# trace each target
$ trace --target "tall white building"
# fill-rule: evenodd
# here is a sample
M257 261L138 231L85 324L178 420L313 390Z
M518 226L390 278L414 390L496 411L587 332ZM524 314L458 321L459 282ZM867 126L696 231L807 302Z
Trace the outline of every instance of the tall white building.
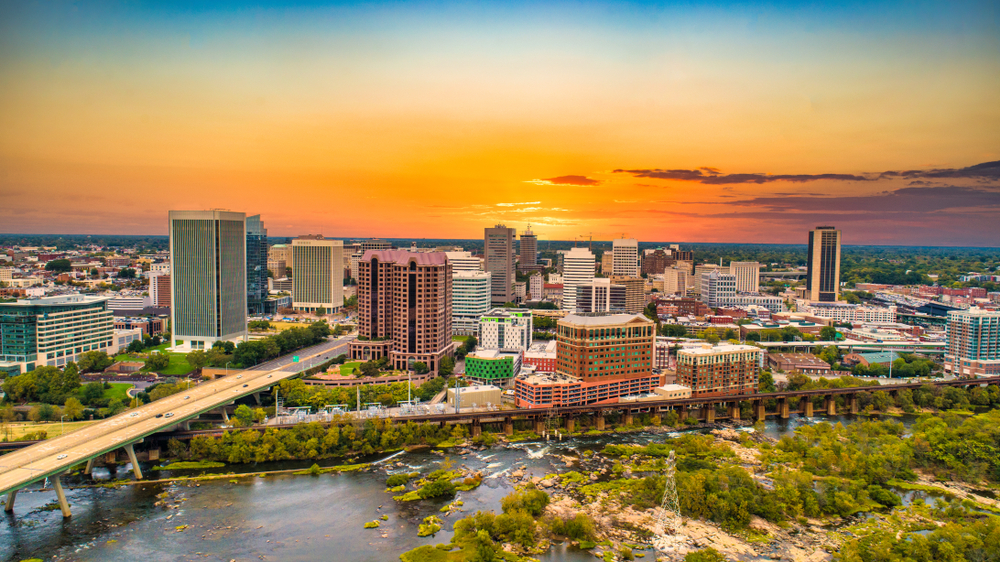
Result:
M525 351L531 346L533 329L532 313L530 309L517 309L495 308L480 319L479 340L479 347L486 349L513 350Z
M483 271L483 263L481 258L472 256L471 252L465 251L460 252L445 252L448 262L452 264L452 272L465 271Z
M760 266L759 262L731 262L729 266L729 273L736 277L736 290L739 292L748 292L755 293L759 291L759 286Z
M453 271L452 276L452 332L456 335L474 335L478 337L480 321L481 317L489 311L491 304L491 274L483 271Z
M577 287L591 283L595 276L595 257L587 248L577 247L570 250L564 255L562 308L570 312L576 312L576 303Z
M724 299L736 296L736 278L733 274L727 273L722 273L718 270L712 270L701 274L701 288L700 293L702 301L712 308L716 308L720 306L720 302Z
M627 239L623 238L613 240L612 254L613 252L612 275L619 276L636 277L640 276L640 267L638 245L637 239Z
M544 276L540 273L535 273L529 277L529 300L536 301L543 299L544 280Z
M327 313L338 312L343 306L343 242L339 240L327 240L318 235L297 238L292 242L293 264L293 309L300 311L314 313L322 309Z

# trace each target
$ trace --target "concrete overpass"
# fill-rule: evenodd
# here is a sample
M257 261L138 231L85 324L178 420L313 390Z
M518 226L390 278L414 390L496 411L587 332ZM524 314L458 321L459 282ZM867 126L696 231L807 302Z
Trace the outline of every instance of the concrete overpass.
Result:
M346 348L349 337L324 343L297 352L298 362L288 355L257 367L193 386L189 389L53 439L45 440L26 448L0 456L0 494L8 493L5 511L12 512L17 491L36 482L52 479L64 518L71 515L60 478L75 466L86 461L85 473L89 474L95 458L123 448L129 456L136 479L141 479L142 475L133 446L155 433L189 427L188 423L202 415L248 396L255 396L259 401L259 393L270 388L282 380L295 376L301 371L338 355L341 348Z
M933 354L944 354L946 346L944 342L867 342L855 340L825 341L818 341L758 342L753 343L768 350L777 349L809 350L818 346L823 347L833 345L842 350L863 352L870 351L896 351L912 353Z

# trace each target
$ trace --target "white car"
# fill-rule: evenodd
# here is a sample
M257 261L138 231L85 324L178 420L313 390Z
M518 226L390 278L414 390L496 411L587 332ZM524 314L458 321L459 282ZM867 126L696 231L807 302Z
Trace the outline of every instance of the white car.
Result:
M68 455L66 454L61 454L57 456L57 460L62 460L66 458L67 458Z
M169 418L173 416L174 415L173 412L169 412L164 415L165 418Z
M131 412L133 413L129 414L129 417L134 418L138 416L139 416L139 412Z

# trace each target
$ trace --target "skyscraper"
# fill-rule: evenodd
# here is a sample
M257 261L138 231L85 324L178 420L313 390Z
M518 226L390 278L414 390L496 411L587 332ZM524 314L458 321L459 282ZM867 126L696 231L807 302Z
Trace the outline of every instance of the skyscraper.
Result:
M292 246L294 267L293 272L293 309L300 311L314 313L322 309L327 313L337 312L343 305L343 242L339 240L328 240L319 235L308 235L293 239Z
M246 218L244 213L214 210L210 211L170 211L168 216L171 260L171 325L174 340L184 347L202 349L217 341L230 340L247 336Z
M264 302L268 296L268 253L267 232L259 215L255 215L246 218L246 262L247 296L248 314L256 315L265 313Z
M966 310L948 311L947 328L947 345L944 363L944 370L958 376L1000 376L1000 312L981 309L976 306Z
M349 352L352 359L365 361L387 356L395 369L412 369L415 362L424 362L431 372L437 372L443 356L453 356L452 333L452 275L451 266L443 252L414 253L403 250L368 250L359 263L358 289L358 322L359 338L350 343Z
M815 230L809 231L808 248L808 270L806 287L810 300L822 302L834 302L838 300L840 279L841 241L841 231L837 230L831 226L818 226Z
M504 304L513 300L513 293L512 286L514 273L513 244L516 231L501 224L485 229L485 270L491 274L491 302L495 304Z
M759 284L760 266L759 262L731 262L729 268L729 272L736 277L736 292L758 292L759 288Z
M478 336L480 318L490 310L490 282L491 274L476 270L452 271L453 294L453 311L452 326L453 334Z
M613 254L612 275L630 277L639 277L640 273L638 243L636 239L628 239L622 238L613 240L613 245L612 250Z
M563 289L562 308L572 313L576 311L577 287L591 283L594 279L595 273L595 257L587 248L577 247L567 252L564 257Z
M530 229L530 224L527 231L522 232L520 239L520 259L519 263L521 268L533 266L537 264L537 238Z

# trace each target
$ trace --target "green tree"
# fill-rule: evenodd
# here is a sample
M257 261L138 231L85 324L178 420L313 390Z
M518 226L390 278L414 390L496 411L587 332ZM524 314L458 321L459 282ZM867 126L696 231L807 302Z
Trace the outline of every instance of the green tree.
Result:
M327 312L326 308L324 307L319 307L316 311L316 315L319 316L325 316Z
M185 355L188 364L195 369L200 369L204 367L209 363L207 354L202 350L193 350Z
M68 259L55 259L57 260L52 260L46 263L45 268L46 271L50 271L58 273L66 273L72 271L72 262Z
M152 371L160 371L169 367L170 361L170 355L160 352L156 352L151 354L146 360L145 365L145 369Z
M65 402L63 409L63 413L69 420L78 420L83 418L84 412L83 404L77 399L73 397L69 397Z
M248 405L242 404L237 407L232 418L234 427L247 427L252 425L255 418L254 412Z
M117 277L120 279L136 279L136 271L131 268L122 268L118 273Z
M77 365L81 372L102 372L113 364L114 360L104 351L89 351L80 355Z
M140 353L144 351L145 347L142 341L137 339L132 341L128 346L126 350L130 353Z
M413 363L413 369L416 374L425 374L429 372L429 366L424 362L418 361Z
M103 383L98 382L92 382L83 386L81 393L81 398L83 403L93 407L103 406L102 400L104 395Z
M770 370L765 370L760 373L759 378L759 392L764 393L772 393L777 391L773 376Z
M819 335L821 340L826 341L835 341L837 338L837 331L835 327L831 326L824 326L820 331Z
M442 377L448 377L452 375L454 371L454 360L448 356L444 356L441 360L438 371L438 375Z

